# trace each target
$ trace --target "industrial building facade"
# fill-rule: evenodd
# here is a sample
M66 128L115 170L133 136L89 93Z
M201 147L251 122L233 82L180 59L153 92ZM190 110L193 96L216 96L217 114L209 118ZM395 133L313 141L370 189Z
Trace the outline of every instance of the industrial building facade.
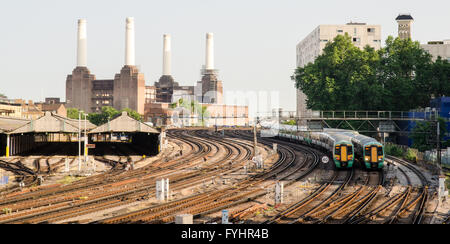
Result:
M167 118L177 113L168 112L173 108L169 105L181 99L185 101L193 101L202 104L220 117L226 117L229 111L234 111L236 106L223 105L223 85L218 76L218 70L214 69L213 33L206 33L206 64L202 70L202 78L193 86L180 86L171 75L171 35L163 35L163 73L160 79L152 86L146 86L144 75L140 73L135 63L134 18L126 18L125 64L121 70L112 80L97 80L87 67L87 45L86 20L78 20L78 33L77 66L66 80L66 107L79 109L89 113L96 112L101 112L102 107L111 106L118 110L129 108L138 112L147 121L154 121L153 117L159 115L160 118ZM247 116L245 122L239 125L248 124L248 107L242 106L245 111L238 113ZM211 104L216 105L213 110ZM223 109L216 109L217 105ZM234 118L232 121L241 121ZM167 119L163 121L173 121Z

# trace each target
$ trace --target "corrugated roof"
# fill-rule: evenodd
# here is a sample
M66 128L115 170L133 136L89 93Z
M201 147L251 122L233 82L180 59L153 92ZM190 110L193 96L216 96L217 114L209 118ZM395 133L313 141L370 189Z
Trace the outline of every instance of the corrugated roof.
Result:
M53 114L53 116L59 119L64 120L68 123L77 128L78 128L78 126L79 120L75 119L72 119L55 114ZM97 125L93 124L87 120L86 123L87 130L90 130L96 127L96 126ZM84 119L82 119L81 122L81 128L84 129Z
M90 131L89 134L95 133L116 132L134 132L151 133L155 133L159 134L159 131L148 125L132 118L124 111L121 115L114 119Z
M12 117L0 116L0 133L6 133L13 130L18 128L30 122L32 120L26 119L16 118Z
M73 125L67 121L68 119L60 116L56 116L49 112L46 112L44 116L42 116L36 120L33 120L10 132L8 134L31 133L43 133L47 132L72 133L78 133L78 127Z

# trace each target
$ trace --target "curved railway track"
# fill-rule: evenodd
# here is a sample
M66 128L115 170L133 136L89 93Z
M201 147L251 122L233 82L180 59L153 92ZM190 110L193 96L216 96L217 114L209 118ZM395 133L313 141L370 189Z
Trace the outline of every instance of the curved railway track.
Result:
M177 150L162 154L160 159L134 170L127 170L130 163L138 163L144 159L133 160L130 156L135 148L131 145L114 150L119 154L118 159L97 156L95 159L111 166L110 170L104 173L78 180L68 185L57 184L41 188L32 192L10 193L0 200L0 208L11 210L12 214L0 213L0 223L58 223L81 216L127 205L155 197L155 181L160 178L169 178L172 192L180 192L185 189L194 189L206 181L239 172L253 156L253 135L247 131L227 131L225 137L218 136L210 130L200 130L171 130L167 133ZM404 192L397 194L377 205L384 180L383 172L367 172L364 184L349 192L348 185L354 178L354 171L335 171L333 176L317 188L305 198L293 204L264 223L342 223L351 224L375 222L390 223L422 223L428 199L428 183L425 176L418 170L403 160L387 157L415 174L423 184L420 188L412 186L410 175L402 168L398 168L409 183ZM273 180L284 181L286 188L313 172L319 164L319 151L293 142L276 140L267 138L259 138L258 143L267 149L271 148L272 143L278 143L278 154L272 166L257 174L239 180L231 186L222 186L213 190L207 190L129 213L100 220L92 223L170 223L174 221L174 216L179 213L192 213L196 218L257 199L267 194L265 188L273 186ZM39 172L49 174L62 167L62 160L51 166L47 158L47 167L40 167L37 171L23 169L20 162L0 161L0 167L10 167L9 170L26 175L30 179Z

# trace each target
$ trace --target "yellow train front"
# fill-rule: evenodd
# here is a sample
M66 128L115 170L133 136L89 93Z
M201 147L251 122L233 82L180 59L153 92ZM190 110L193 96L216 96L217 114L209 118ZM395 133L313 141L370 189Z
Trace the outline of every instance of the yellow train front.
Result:
M383 145L378 142L371 142L364 144L363 157L363 158L366 169L379 169L383 168L384 164L384 158L385 158Z
M351 142L347 141L340 141L336 143L335 142L333 153L333 159L335 164L337 168L351 168L353 167L354 159L354 150L353 145Z

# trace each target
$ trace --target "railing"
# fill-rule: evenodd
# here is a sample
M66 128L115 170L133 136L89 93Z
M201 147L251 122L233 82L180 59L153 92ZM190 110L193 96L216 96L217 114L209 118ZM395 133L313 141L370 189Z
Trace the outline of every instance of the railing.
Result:
M289 111L279 111L281 112L262 113L258 113L258 117L263 118L271 118L290 119L294 120L298 119L315 120L319 119L330 120L388 120L435 120L438 114L437 111L426 111L422 112L412 111L309 111L305 113L295 116L295 112Z

